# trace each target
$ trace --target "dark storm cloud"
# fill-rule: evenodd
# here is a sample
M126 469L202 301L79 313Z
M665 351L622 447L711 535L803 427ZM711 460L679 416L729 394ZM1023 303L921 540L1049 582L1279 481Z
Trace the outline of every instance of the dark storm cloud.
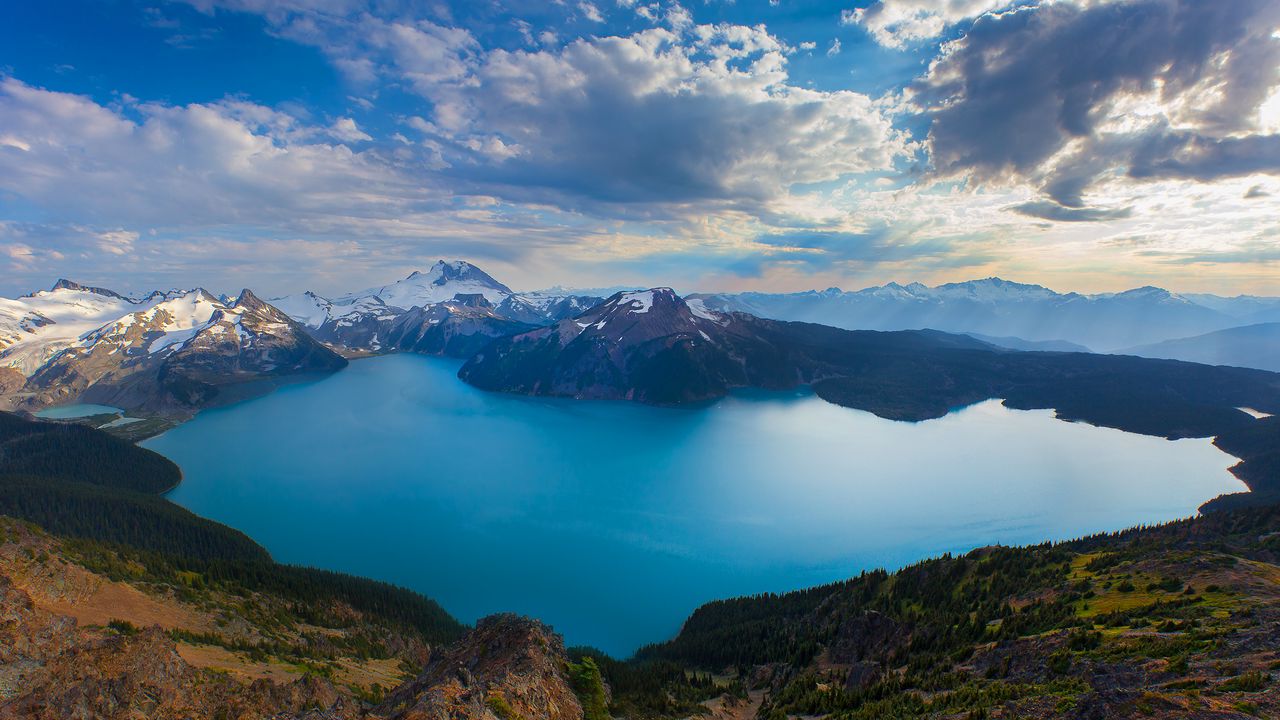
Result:
M911 88L932 121L928 143L935 170L943 176L968 175L977 180L1022 179L1038 184L1051 199L1065 207L1081 207L1083 193L1101 173L1118 166L1134 178L1180 177L1201 180L1259 172L1280 172L1280 138L1256 133L1257 109L1280 78L1280 40L1273 35L1280 22L1280 3L1270 0L1207 2L1200 0L1143 0L1081 7L1060 3L983 16ZM1117 103L1143 94L1156 98L1163 114L1139 128L1115 127ZM1170 130L1169 118L1177 116L1179 131Z
M1131 216L1133 208L1129 207L1114 209L1066 207L1055 202L1045 201L1032 201L1014 206L1010 209L1023 215L1061 222L1092 222L1126 218Z

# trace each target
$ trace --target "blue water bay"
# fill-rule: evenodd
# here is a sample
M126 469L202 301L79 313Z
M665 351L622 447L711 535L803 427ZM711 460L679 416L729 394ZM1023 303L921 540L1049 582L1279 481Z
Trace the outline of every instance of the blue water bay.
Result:
M1226 470L1235 461L1204 440L1171 441L1056 420L1051 411L1013 411L991 400L925 423L899 423L826 403L807 392L737 394L705 408L673 409L622 403L535 399L484 393L456 380L456 362L405 354L360 360L327 379L285 387L266 397L210 411L144 444L178 462L185 480L169 497L180 505L247 532L281 560L380 578L422 591L467 622L497 611L522 612L550 622L573 644L591 644L620 656L672 634L699 603L733 595L794 589L845 578L864 569L901 566L929 556L986 545L1041 542L1188 516L1209 497L1244 489Z
M71 419L106 414L118 414L122 412L119 408L109 406L93 404L71 404L46 408L34 413L38 417L49 419Z

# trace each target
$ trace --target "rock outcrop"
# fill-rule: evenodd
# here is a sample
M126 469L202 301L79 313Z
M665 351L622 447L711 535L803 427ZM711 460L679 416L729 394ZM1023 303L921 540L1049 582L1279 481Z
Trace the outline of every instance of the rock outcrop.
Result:
M452 720L458 718L493 720L582 720L582 709L566 677L566 659L561 639L542 623L512 615L500 615L481 620L473 631L452 647L438 651L418 678L393 691L384 703L374 710L373 717L391 720Z

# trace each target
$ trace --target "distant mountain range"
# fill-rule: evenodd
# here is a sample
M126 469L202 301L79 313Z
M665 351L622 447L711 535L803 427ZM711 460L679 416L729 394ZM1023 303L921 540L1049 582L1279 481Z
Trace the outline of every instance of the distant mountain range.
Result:
M1280 298L1244 296L1228 297L1201 294L1183 295L1150 286L1122 292L1090 295L1055 292L1044 287L990 278L929 287L919 283L904 285L893 283L852 292L835 289L784 294L755 293L693 295L713 309L744 312L762 317L818 323L848 329L900 330L926 328L1032 341L1064 341L1099 351L1112 351L1244 325L1280 321Z
M1274 344L1263 341L1273 323L1260 323L1257 330L1222 332L1250 320L1280 319L1280 298L1177 295L1154 287L1103 295L1066 294L995 278L937 286L891 284L854 292L702 294L681 298L669 289L623 290L606 297L562 288L518 293L467 261L440 261L396 282L331 298L309 292L262 301L246 289L238 297L217 297L200 289L159 291L136 297L62 280L49 290L0 301L0 408L34 409L72 402L97 402L179 419L205 406L233 397L251 381L339 369L347 357L390 352L411 352L469 358L463 377L482 387L585 397L626 397L659 403L709 399L737 386L784 387L840 375L812 344L825 331L792 329L768 319L796 320L845 329L946 331L896 337L971 349L1070 352L1123 348L1135 354L1267 368L1274 367ZM514 352L511 337L519 337L520 362L498 363L498 354ZM523 357L533 342L545 356L534 363ZM1213 336L1157 346L1148 345L1207 332ZM1214 352L1195 350L1206 343Z
M668 288L619 293L578 317L492 342L468 360L458 377L483 389L526 394L678 404L719 398L735 387L787 389L806 383L823 399L899 421L941 417L954 408L997 397L1013 408L1055 408L1061 417L1143 433L1171 437L1206 436L1253 422L1238 406L1251 406L1268 413L1280 408L1280 375L1255 370L1086 353L1010 351L965 335L928 330L900 331L851 331L816 324L770 320L745 313L710 311L702 298L683 299Z
M1193 337L1165 341L1126 349L1124 353L1146 357L1174 359L1216 365L1228 365L1251 367L1280 372L1280 322L1270 322L1231 328Z

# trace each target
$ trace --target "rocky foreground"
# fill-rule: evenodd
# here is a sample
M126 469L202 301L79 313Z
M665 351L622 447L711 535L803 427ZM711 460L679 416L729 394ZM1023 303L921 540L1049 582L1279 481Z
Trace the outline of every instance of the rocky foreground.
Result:
M294 618L282 624L248 610L252 607L273 608L277 619L289 611L261 597L238 598L204 594L198 603L181 600L171 587L114 580L79 564L67 546L27 525L5 520L0 525L6 537L0 548L0 718L63 720L69 718L255 718L414 719L457 718L578 720L584 714L568 677L569 664L560 638L540 623L512 616L492 617L450 646L428 647L407 636L392 639L402 660L388 661L329 653L330 662L323 661L324 634L330 647L340 647L358 623L345 629L313 627ZM314 644L315 663L289 662L276 655L236 652L252 646L279 648L297 642ZM408 674L408 679L388 693L379 684ZM420 660L420 670L404 672Z

